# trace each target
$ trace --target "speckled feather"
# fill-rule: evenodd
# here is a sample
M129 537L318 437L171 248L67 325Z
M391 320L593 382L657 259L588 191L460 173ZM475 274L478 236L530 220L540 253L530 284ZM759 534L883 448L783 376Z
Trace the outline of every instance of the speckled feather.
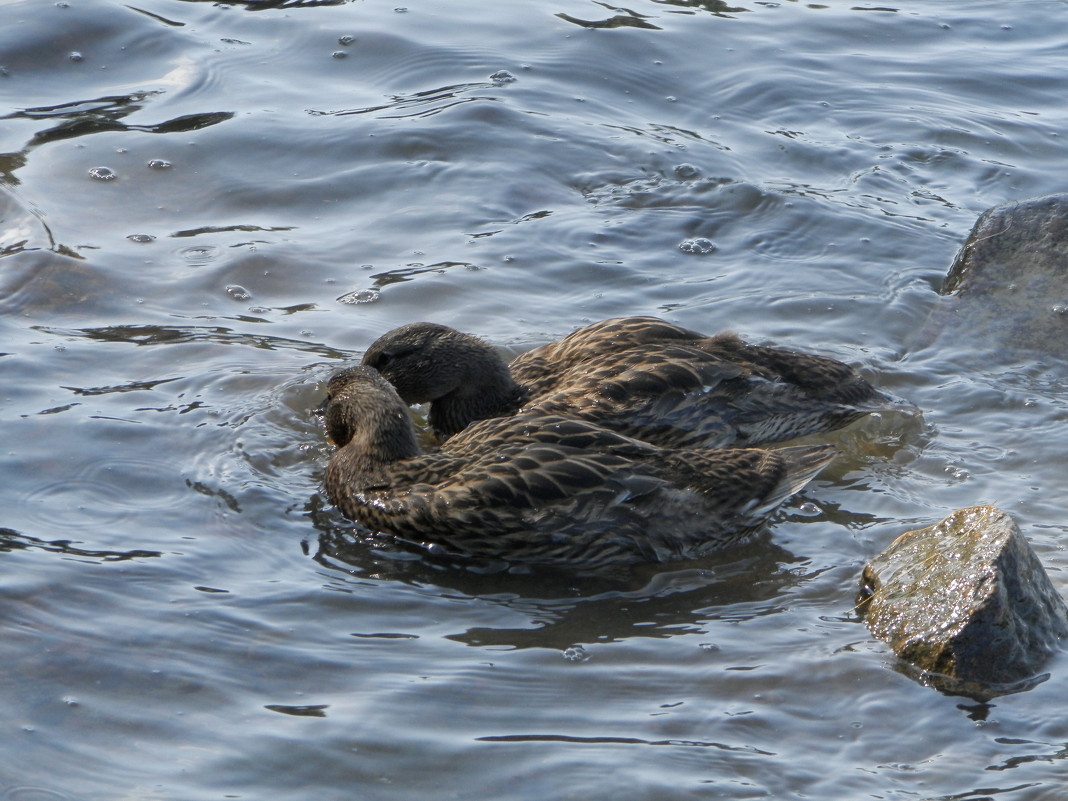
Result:
M537 563L563 563L588 569L629 562L686 557L728 546L765 525L769 515L835 457L830 446L808 446L769 451L753 449L663 449L582 420L527 410L512 417L489 419L473 424L433 453L420 453L407 409L392 387L370 368L358 367L341 372L330 381L326 419L328 432L339 447L326 470L326 489L333 503L347 516L369 528L412 540L434 542L463 553Z
M436 324L413 323L385 334L370 346L362 362L379 370L409 403L431 402L430 424L441 437L452 436L474 420L513 414L523 408L581 418L662 446L754 446L837 429L891 402L849 366L830 358L768 346L753 345L732 334L706 336L651 317L625 317L598 322L521 355L507 366L490 346L476 338Z

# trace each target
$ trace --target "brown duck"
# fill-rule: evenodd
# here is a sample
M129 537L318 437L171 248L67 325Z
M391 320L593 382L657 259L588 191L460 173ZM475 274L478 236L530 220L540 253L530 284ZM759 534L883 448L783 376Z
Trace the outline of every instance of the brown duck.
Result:
M800 446L771 451L752 449L667 449L633 439L586 421L530 409L509 417L489 419L472 424L433 453L421 453L409 411L392 386L373 369L360 366L343 371L329 380L325 420L328 434L338 448L327 467L325 484L330 499L345 515L368 528L413 541L436 543L451 551L518 562L567 565L589 569L640 561L656 561L693 556L732 544L766 524L769 515L835 457L831 446Z
M380 337L366 352L362 364L375 368L394 385L405 403L430 403L429 422L440 437L451 437L473 421L533 410L590 421L632 437L667 447L709 446L713 447L754 446L836 429L891 403L852 368L831 358L749 343L730 333L707 336L649 316L608 319L580 329L560 340L526 352L507 365L492 347L478 338L439 324L420 322L402 326Z

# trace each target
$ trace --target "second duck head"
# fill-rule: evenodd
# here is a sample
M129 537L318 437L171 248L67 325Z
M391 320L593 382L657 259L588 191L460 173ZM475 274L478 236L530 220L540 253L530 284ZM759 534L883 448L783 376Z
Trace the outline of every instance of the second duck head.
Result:
M350 445L368 459L378 462L389 462L414 456L420 452L409 411L392 386L373 369L361 366L347 369L332 376L327 387L328 396L325 406L325 423L327 434L339 449Z
M513 381L507 365L494 349L481 339L437 323L415 322L395 329L383 335L370 346L363 357L362 364L375 369L395 387L400 397L408 404L431 402L430 423L436 430L448 434L455 433L470 421L514 412L525 398L525 392Z

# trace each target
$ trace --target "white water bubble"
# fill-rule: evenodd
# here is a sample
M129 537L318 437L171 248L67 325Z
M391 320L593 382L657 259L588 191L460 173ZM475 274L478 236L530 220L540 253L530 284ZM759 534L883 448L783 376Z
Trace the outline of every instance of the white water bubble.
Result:
M130 234L126 238L130 241L141 244L150 243L157 238L153 235L144 233Z
M958 465L949 462L944 468L944 472L957 482L963 483L972 478L971 473Z
M500 70L489 76L490 80L499 85L515 82L517 79L513 74L506 70Z
M238 285L228 285L224 288L227 294L231 299L238 301L246 301L251 300L252 296L248 290Z
M360 289L345 294L337 298L338 302L351 305L370 303L378 301L380 297L379 291L375 289Z
M678 247L682 252L704 255L711 253L716 249L716 245L709 239L702 237L687 239L680 243Z
M588 653L582 645L575 645L564 650L562 654L564 659L569 662L576 663L580 663L588 661L590 657Z
M158 170L169 169L174 165L170 162L163 159L152 159L148 161L146 166L151 169Z
M90 168L89 174L94 180L107 181L115 180L118 176L113 169L103 166Z

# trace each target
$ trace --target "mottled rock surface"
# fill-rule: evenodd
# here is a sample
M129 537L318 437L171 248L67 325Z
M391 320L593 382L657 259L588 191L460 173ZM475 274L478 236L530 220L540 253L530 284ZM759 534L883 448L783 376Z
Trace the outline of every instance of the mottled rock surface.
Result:
M1068 608L1015 523L1005 512L991 505L961 509L933 526L903 534L863 569L860 606L874 635L887 642L896 654L920 672L924 680L945 691L978 697L990 697L1028 687L1068 631Z
M941 293L948 296L932 316L925 339L964 337L988 347L1011 351L1030 351L1068 359L1068 193L1029 199L997 206L980 215L944 281Z

